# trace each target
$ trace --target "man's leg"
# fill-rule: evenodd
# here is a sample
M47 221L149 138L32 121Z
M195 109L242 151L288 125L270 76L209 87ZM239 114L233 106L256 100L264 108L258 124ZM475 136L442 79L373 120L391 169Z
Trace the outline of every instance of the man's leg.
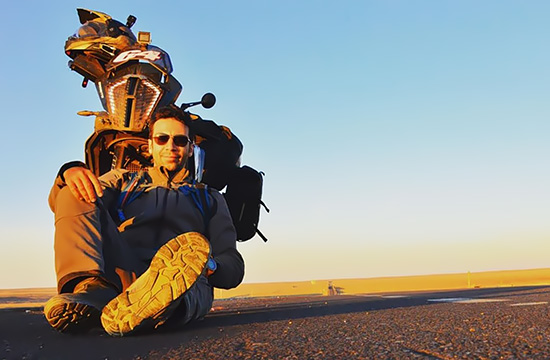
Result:
M106 305L102 312L101 321L105 330L111 335L116 336L127 335L139 330L156 328L166 322L181 305L189 309L189 317L188 321L205 315L211 307L212 301L212 289L205 279L197 281L204 274L206 263L211 253L210 245L207 239L200 233L191 232L176 236L161 247L153 258L149 267L139 278L122 293ZM199 296L201 300L199 306Z
M210 310L211 310L214 296L212 286L210 285L206 276L201 275L193 286L184 294L180 303L175 310L170 316L166 324L168 326L180 327L194 320L200 319L207 315Z
M59 295L55 296L46 303L44 313L51 326L58 330L71 332L84 331L99 324L99 317L103 306L118 294L125 284L131 282L131 268L132 254L118 232L116 225L108 213L103 207L100 199L93 205L75 198L67 187L60 191L57 199L55 219L55 261ZM128 263L120 265L121 260Z
M49 299L44 306L44 314L49 324L55 329L61 332L74 333L86 332L92 328L101 326L100 321L101 310L108 301L117 296L118 292L108 283L102 277L87 277L78 282L71 293L61 293Z

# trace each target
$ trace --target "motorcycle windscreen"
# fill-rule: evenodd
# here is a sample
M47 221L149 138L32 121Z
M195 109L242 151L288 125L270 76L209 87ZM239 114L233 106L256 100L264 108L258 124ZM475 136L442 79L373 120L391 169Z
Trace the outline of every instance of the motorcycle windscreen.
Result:
M156 46L147 44L146 49L138 48L130 48L121 52L106 65L106 71L114 71L119 67L129 62L133 62L138 61L144 63L149 63L160 71L166 76L173 72L173 67L170 58L167 52Z

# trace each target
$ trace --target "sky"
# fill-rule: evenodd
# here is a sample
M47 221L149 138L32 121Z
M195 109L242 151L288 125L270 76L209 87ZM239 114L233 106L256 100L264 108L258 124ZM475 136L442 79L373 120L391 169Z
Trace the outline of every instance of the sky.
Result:
M68 68L63 42L78 29L77 6L102 11L123 22L130 13L138 18L133 31L151 31L153 43L170 53L175 76L185 87L176 104L198 100L206 92L213 92L219 100L213 109L193 108L202 117L230 127L244 144L243 163L265 172L263 199L272 212L261 214L260 229L270 239L266 244L258 237L237 246L246 261L245 283L410 275L550 267L550 168L547 163L550 156L550 47L549 2L497 0L475 1L407 0L373 1L197 1L151 2L90 0L45 2L23 0L3 3L0 95L3 131L0 147L4 162L0 190L0 288L51 287L56 285L53 256L53 217L46 200L60 165L84 157L84 143L93 131L93 119L77 116L77 110L103 110L94 87L81 88L82 77Z

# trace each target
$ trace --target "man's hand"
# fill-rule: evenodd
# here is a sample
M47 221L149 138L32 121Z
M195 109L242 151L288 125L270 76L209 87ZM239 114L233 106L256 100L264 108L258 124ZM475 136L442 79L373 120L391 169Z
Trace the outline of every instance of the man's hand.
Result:
M77 199L92 203L96 201L97 197L101 197L103 193L101 185L98 179L93 172L83 167L72 167L66 170L63 174L66 183L72 193Z

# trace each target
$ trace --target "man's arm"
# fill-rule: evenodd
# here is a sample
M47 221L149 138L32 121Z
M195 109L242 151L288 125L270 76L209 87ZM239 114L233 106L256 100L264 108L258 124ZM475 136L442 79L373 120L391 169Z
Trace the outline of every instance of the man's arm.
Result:
M55 203L60 190L65 187L68 187L72 194L78 199L91 203L95 202L98 197L102 197L104 192L104 188L116 187L118 182L123 178L120 174L106 174L99 179L95 175L92 171L90 171L84 163L79 161L73 161L63 165L60 169L54 182L54 184L50 192L48 201L51 210L55 212Z
M215 272L209 276L209 281L212 286L220 288L229 289L237 286L241 283L244 276L244 261L241 255L236 248L236 232L225 200L221 194L216 191L212 191L212 195L217 205L216 213L211 217L208 233L210 237L210 242L212 247L213 257L217 264L217 268Z

